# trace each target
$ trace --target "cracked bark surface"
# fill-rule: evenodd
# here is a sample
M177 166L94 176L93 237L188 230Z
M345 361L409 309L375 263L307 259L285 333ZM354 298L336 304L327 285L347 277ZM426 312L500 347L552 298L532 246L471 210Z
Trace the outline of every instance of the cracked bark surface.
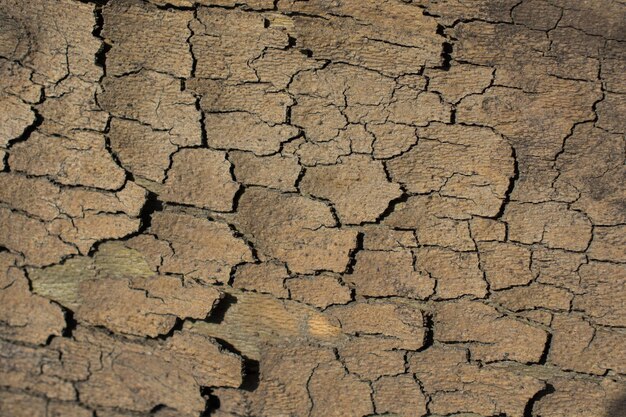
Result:
M622 417L626 413L626 5L622 0L238 0L0 0L0 416L148 417L199 416L233 417L370 416L460 417Z

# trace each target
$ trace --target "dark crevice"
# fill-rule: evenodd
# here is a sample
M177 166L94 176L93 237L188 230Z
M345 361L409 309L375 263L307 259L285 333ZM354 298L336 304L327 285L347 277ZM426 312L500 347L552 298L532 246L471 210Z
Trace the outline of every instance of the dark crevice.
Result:
M544 350L538 362L538 364L545 364L547 363L547 359L550 351L552 339L552 334L548 332Z
M213 394L212 388L208 387L200 387L200 395L204 398L205 402L205 409L200 415L200 417L207 417L213 414L213 412L219 409L221 405L219 398Z
M260 381L260 364L258 360L249 358L229 342L220 338L214 338L215 341L224 349L241 357L242 359L242 383L238 388L250 392L254 391L258 388Z
M216 306L212 310L210 314L204 322L218 324L224 320L226 313L231 306L237 303L237 298L233 295L225 293L223 297L218 301Z
M243 359L243 378L242 383L239 388L245 391L251 392L255 391L258 387L260 382L260 364L258 360L251 359L246 357L242 355Z
M301 49L298 51L309 58L313 56L313 51L310 49Z
M400 204L407 202L410 196L410 193L404 192L398 197L390 201L390 202L386 209L377 218L374 223L379 224L395 211L396 207Z
M444 42L442 45L442 51L441 55L442 59L442 63L439 69L446 71L450 70L452 58L453 46L450 42Z
M147 337L148 339L165 340L171 338L174 334L175 332L179 332L183 330L183 325L184 327L185 320L180 318L181 317L176 317L174 324L170 330L166 333L160 334L152 338L153 337Z
M555 392L554 388L551 384L547 383L545 388L536 393L529 401L526 405L524 409L523 417L533 417L533 408L536 403L544 397L550 394Z
M514 174L509 180L509 184L507 189L504 195L504 198L502 203L500 209L494 218L497 219L501 219L505 211L507 206L511 199L511 195L516 184L520 174L519 171L518 161L515 148L511 147L511 155L513 159L514 169Z
M354 248L350 251L349 256L349 261L344 274L349 274L353 273L356 262L356 254L360 251L364 249L364 235L362 232L358 232L356 239L356 244Z
M62 337L66 337L68 338L72 337L74 331L77 327L78 323L75 318L73 311L53 301L52 302L58 305L62 309L65 319L66 325L62 332Z
M34 121L24 130L20 136L14 139L10 140L7 149L8 149L16 143L22 142L26 141L37 128L42 125L44 119L35 108L31 108L31 109L35 116ZM8 166L8 161L6 165Z
M93 3L97 5L94 9L94 14L95 24L92 34L95 38L100 39L101 45L95 55L95 64L103 69L103 76L107 75L106 74L106 53L111 49L111 45L108 44L102 36L102 32L104 27L104 17L102 11L102 7L108 3L108 0L93 1Z
M140 221L140 227L138 233L142 233L149 229L151 225L152 216L155 212L159 212L163 210L163 203L159 200L157 195L152 192L148 192L144 205L139 215Z
M423 346L416 351L423 351L431 347L434 343L434 324L433 315L430 313L423 313L423 325L426 330L425 332Z

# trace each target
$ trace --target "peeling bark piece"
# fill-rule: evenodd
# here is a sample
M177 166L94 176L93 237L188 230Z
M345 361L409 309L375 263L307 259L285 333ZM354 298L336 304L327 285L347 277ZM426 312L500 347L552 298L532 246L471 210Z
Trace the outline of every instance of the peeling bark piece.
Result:
M437 191L442 195L470 200L473 204L469 214L491 217L497 214L503 201L514 171L511 147L503 138L487 128L452 125L435 124L416 131L419 138L418 144L405 154L388 162L387 167L392 179L404 185L409 192L426 193Z
M235 288L271 294L278 298L289 298L289 292L285 285L285 280L289 278L289 274L284 265L276 263L262 263L260 264L246 264L237 268L234 276L234 280L231 285Z
M597 104L596 109L598 116L597 126L612 133L620 133L622 134L626 133L626 122L623 121L621 116L626 112L626 104L624 104L624 94L618 94L606 93L602 101Z
M318 68L322 66L323 62L308 57L295 49L282 50L268 49L261 56L254 59L250 64L254 69L261 82L269 82L275 89L284 88L288 86L293 76L299 71ZM281 15L271 15L267 17L271 23L270 24L280 28L280 22L285 18Z
M514 23L523 25L532 29L547 31L556 27L563 14L563 10L560 8L544 0L526 0L518 5L512 10L511 15Z
M151 231L157 235L159 239L168 242L172 249L172 254L165 254L161 271L165 272L182 274L191 278L197 278L209 282L227 282L230 275L231 268L240 263L253 261L252 252L244 241L236 237L231 229L226 224L175 212L156 213L152 216Z
M601 325L618 327L626 325L626 311L623 307L623 302L626 298L626 288L624 284L626 277L626 265L601 262L591 262L580 267L579 273L582 292L574 298L573 306L576 311L583 311L595 322Z
M430 398L429 411L441 415L455 414L460 410L467 412L471 415L491 416L501 414L522 417L528 404L545 386L544 381L515 370L493 365L481 366L467 362L467 350L456 347L436 345L423 352L414 353L409 355L409 366L423 386Z
M516 287L492 293L490 299L510 310L519 311L532 310L536 308L541 308L556 311L569 311L572 303L573 295L565 289L552 286L532 283L530 286Z
M45 223L17 212L13 212L5 208L0 208L0 245L24 255L26 264L37 266L44 266L56 263L68 256L77 253L77 248L62 241L59 237L49 233L46 227Z
M192 67L192 58L187 40L191 35L187 25L193 17L192 11L178 11L164 10L142 2L131 0L125 0L105 5L103 9L104 26L101 35L111 43L111 49L107 51L106 66L108 75L117 76L144 69L148 69L168 73L178 77L190 77Z
M332 274L324 273L319 275L298 277L290 279L286 282L286 286L289 290L292 299L302 302L324 309L331 305L348 303L352 298L350 289L339 281L338 277Z
M342 362L350 373L358 376L363 379L374 381L382 376L389 375L397 375L405 372L404 352L400 351L395 348L395 341L374 336L361 335L358 337L352 338L337 349Z
M50 399L77 402L76 388L72 385L71 378L64 378L65 375L57 375L53 372L47 372L50 368L59 367L59 352L40 347L32 347L10 343L5 340L0 340L0 350L2 354L0 358L0 374L2 374L2 386L11 389L25 391L44 396Z
M579 274L580 266L588 262L585 254L582 254L542 248L536 248L533 250L532 263L532 268L533 272L537 277L536 282L565 288L575 293L579 293L583 291L581 288L581 280Z
M196 322L187 326L191 332L201 334L222 340L226 340L246 357L256 360L264 360L264 351L271 346L295 346L305 342L317 345L327 346L334 346L340 344L345 338L337 321L332 315L320 312L315 308L298 302L287 300L280 300L270 295L260 294L249 292L236 292L231 290L225 300L229 306L219 323L211 322ZM283 353L288 354L286 348Z
M493 86L482 95L471 95L461 100L457 107L457 121L462 123L492 126L496 131L510 139L513 146L522 153L542 158L553 158L559 151L564 138L567 137L573 125L582 121L594 120L593 103L601 98L601 92L591 83L555 79L551 90L534 94L530 94L515 88Z
M200 106L206 113L217 113L240 112L253 114L265 123L274 124L286 123L287 119L287 109L294 104L292 98L284 92L274 92L268 84L262 83L229 84L223 81L194 79L186 86L201 95Z
M420 417L427 414L426 399L418 384L411 375L400 375L396 376L384 376L376 381L372 384L374 402L378 413L388 413L400 415L408 417Z
M55 416L82 417L89 417L93 415L93 411L82 407L77 404L57 402L47 399L20 393L0 392L0 415L16 417L21 417L44 416L48 415Z
M565 143L564 152L557 158L556 167L560 174L553 185L561 193L570 196L571 201L575 201L570 208L584 211L595 225L609 225L625 223L626 217L623 202L626 197L626 190L620 186L626 179L626 168L623 163L621 156L626 150L623 135L611 134L594 127L591 123L576 125L571 135ZM600 171L597 167L603 167Z
M104 213L96 214L86 213L84 217L71 219L61 219L53 221L47 228L51 233L57 234L64 242L72 243L79 251L83 255L87 255L96 242L106 239L120 239L132 234L139 229L141 220L138 218L132 218L124 214L112 214Z
M455 302L443 304L437 307L434 320L435 328L434 332L436 340L444 343L455 342L466 343L472 359L488 362L510 360L526 363L538 362L542 357L547 340L547 333L543 330L510 317L503 316L494 308L480 302L463 300Z
M265 20L263 15L239 10L230 10L219 8L199 8L194 21L190 25L193 35L191 39L192 49L197 60L195 75L200 78L221 79L228 79L233 82L259 81L253 69L247 63L260 56L266 48L285 48L288 44L288 35L279 29L272 27L265 27Z
M196 107L196 99L189 91L181 91L180 80L171 76L147 70L143 70L121 77L106 77L102 82L103 92L98 95L98 101L107 112L116 117L135 120L148 125L153 129L169 133L172 144L183 146L201 145L202 141L200 122L200 114Z
M4 338L16 341L42 345L48 341L51 336L60 336L66 325L63 312L59 307L43 297L31 294L28 281L23 272L13 266L15 259L10 255L3 253L0 257L0 303L3 307L0 311L0 334Z
M340 131L337 137L327 142L314 142L303 139L296 143L292 142L290 144L296 151L289 151L290 148L285 147L285 152L295 153L299 158L301 164L305 166L312 166L328 164L337 164L341 156L347 156L363 147L360 153L371 154L371 145L374 139L370 133L366 132L363 126L354 124L350 124L345 129Z
M310 416L317 417L337 416L358 417L371 414L374 409L370 397L370 389L369 384L348 373L337 361L330 364L322 364L315 368L307 384L307 388L310 394L312 405Z
M0 200L39 219L44 220L48 233L58 236L66 243L74 245L83 254L87 254L95 243L104 239L121 238L138 230L140 224L139 213L145 200L146 190L129 181L124 188L115 193L72 187L60 187L43 178L32 178L10 173L2 173L0 177Z
M165 201L187 204L218 211L228 211L232 210L235 195L239 189L239 185L233 181L230 171L231 165L225 157L225 153L208 149L183 149L172 156L172 164L165 181L165 185L160 195Z
M84 280L79 284L78 293L80 305L76 311L76 319L95 325L105 326L114 332L154 337L168 333L175 324L177 318L188 318L203 319L207 317L220 298L220 293L215 289L188 282L183 283L181 279L176 277L160 276L148 278L136 278L131 280L111 279Z
M391 340L397 349L417 350L424 345L426 331L424 327L422 311L412 304L392 301L381 301L379 302L362 302L352 303L346 306L337 306L331 307L326 311L339 321L344 332L350 335L381 335Z
M105 189L114 190L121 188L125 180L125 171L118 166L106 149L104 137L98 133L86 131L73 133L71 138L65 137L49 136L36 132L32 133L27 141L15 144L12 148L8 163L14 171L36 176L47 176L63 184L72 185L81 185Z
M207 134L208 145L213 148L228 150L233 149L250 151L260 156L274 154L280 150L281 144L296 136L299 132L296 127L285 124L269 124L264 122L255 115L244 112L235 111L226 113L210 113L205 115L204 123Z
M295 185L301 171L301 168L296 158L287 156L276 155L263 157L258 157L252 153L233 151L228 153L228 158L234 167L234 176L238 182L248 185L256 185L274 188L284 191L296 191Z
M31 81L33 70L22 65L4 58L0 58L0 74L3 74L0 78L0 96L3 100L7 100L11 101L11 97L16 98L24 104L34 104L40 101L42 94L42 87Z
M183 367L188 366L198 385L203 386L240 387L243 381L243 362L240 356L226 350L215 340L205 336L184 331L178 331L163 344L164 357L171 355L173 361ZM196 302L203 297L194 296L192 302Z
M620 262L626 262L626 225L620 225L622 226L604 227L598 226L593 228L593 238L589 247L588 252L591 259L598 260Z
M485 273L485 277L489 283L491 289L498 290L514 286L525 285L531 282L534 277L530 269L531 253L529 249L513 244L500 242L496 243L487 242L478 244L480 261L482 269Z
M396 296L420 299L425 299L434 292L435 281L427 275L414 270L412 253L408 250L388 252L384 251L367 251L359 251L356 255L356 262L353 273L344 276L344 280L354 287L357 295L375 297Z
M415 250L416 263L415 263L417 271L426 274L436 280L435 293L436 298L441 299L451 299L460 297L464 295L473 295L480 298L487 296L487 284L479 267L479 260L476 253L468 252L457 252L442 248L431 247L433 248L420 248Z
M417 247L417 241L413 232L412 231L396 230L377 224L375 225L367 225L362 228L364 234L363 241L363 248L367 250L376 251L376 250L385 251L393 250L402 252L407 248Z
M232 372L240 375L241 359L220 349L211 339L194 336L190 337L176 332L173 337L162 343L141 343L119 340L103 335L81 331L77 337L79 346L67 346L72 350L95 345L98 356L93 357L92 371L86 378L76 384L81 396L81 401L91 407L121 408L134 412L146 413L163 406L177 411L175 415L188 416L197 415L204 411L205 402L200 393L200 384L211 381L211 376L204 373L219 369L213 382L234 385L232 379L225 380L219 376L219 372ZM118 392L119 396L111 397L110 392ZM63 357L74 352L64 352ZM98 357L103 359L98 364Z
M321 270L336 272L343 272L348 265L350 252L356 245L357 232L334 227L335 222L329 207L321 202L300 196L284 194L269 189L249 188L243 194L240 199L236 216L236 222L238 227L260 252L287 263L290 270L296 273L305 274Z
M401 124L389 123L382 124L368 125L368 130L375 137L372 145L374 158L379 159L384 159L393 157L404 153L417 143L416 129L413 127Z
M419 244L427 246L438 246L459 251L468 251L475 250L476 246L470 232L468 222L464 220L470 217L465 213L473 203L469 205L464 205L462 200L434 195L427 196L410 196L407 200L396 205L392 213L384 220L384 224L390 227L406 229L407 228L414 229Z
M263 356L259 362L260 372L259 385L252 394L249 415L262 416L268 416L291 415L296 416L309 415L313 404L307 385L315 369L322 365L334 363L335 359L331 349L302 345L295 345L291 343L284 346L267 346L263 351Z
M583 251L588 247L592 232L591 223L587 217L579 212L569 209L565 203L549 202L538 204L530 204L511 202L507 206L502 219L508 224L509 237L511 241L527 244L541 243L550 248L559 248L574 251Z
M95 63L94 58L100 47L100 41L92 35L94 24L94 4L77 4L70 0L62 0L51 2L44 0L36 0L25 4L16 0L3 0L0 6L4 18L0 36L3 45L0 55L22 63L26 67L34 69L32 81L40 85L51 86L71 74L76 74L87 80L95 82L101 78L102 70Z
M305 193L330 200L336 207L338 215L342 223L353 224L376 220L387 208L391 201L399 197L402 193L398 184L388 183L382 164L363 156L353 156L340 159L340 163L333 166L315 166L307 169L300 183L300 189Z
M389 106L389 121L402 124L408 124L418 126L424 126L428 125L432 122L437 122L450 123L451 113L451 108L448 104L444 103L438 95L434 93L419 90L405 86L400 86L394 93L394 99Z
M113 118L110 126L109 137L112 150L119 159L121 165L127 170L138 176L157 182L162 182L165 177L165 173L170 164L170 157L178 148L172 144L170 133L163 131L156 131L145 125L129 120Z
M32 178L12 173L0 173L0 201L9 205L13 208L26 212L33 216L49 222L65 216L80 218L87 214L110 213L122 213L132 216L138 216L145 200L145 190L134 183L128 182L124 188L117 192L111 192L73 187L61 187L43 178Z
M338 137L342 130L346 129L349 123L362 124L369 123L383 123L387 120L389 113L384 107L393 102L394 81L376 72L365 69L344 64L333 64L319 70L311 71L304 71L297 74L289 86L289 91L296 95L297 104L292 107L291 119L292 123L305 129L307 139L316 142L326 142Z
M96 99L96 95L102 90L99 85L82 79L80 75L74 76L72 75L52 87L46 88L44 101L36 107L42 122L39 129L42 133L49 135L61 135L72 139L76 131L91 131L104 132L107 126L109 115L103 111Z
M429 77L429 81L428 86L429 90L440 93L444 100L449 103L456 103L466 96L474 94L481 94L492 83L494 73L493 69L483 66L460 64L455 63L450 69L445 71L437 69L427 69L424 74Z
M560 0L555 3L563 8L563 16L560 23L561 25L574 27L586 33L601 36L609 39L626 40L626 31L619 22L623 22L626 18L626 14L622 4L613 2L608 0L601 0L597 3L592 4L588 3L580 3L570 8L568 3L563 0Z
M21 101L19 97L9 96L3 93L0 97L0 146L5 147L12 141L20 138L28 128L34 124L36 120L36 116L30 105ZM7 77L2 70L2 77Z
M601 381L573 379L567 378L558 378L550 381L554 392L542 398L534 404L533 411L538 415L549 417L566 417L577 416L596 417L617 416L626 413L626 408L623 401L623 394L626 389L624 382L608 379Z
M290 31L297 40L297 47L311 50L315 58L344 62L373 69L392 76L417 73L425 66L435 66L441 63L441 39L436 33L436 22L432 17L424 15L421 9L411 4L399 3L381 3L370 0L363 2L354 0L329 4L319 0L306 2L290 1L279 4L280 11L293 11L303 13L292 18ZM324 19L310 17L306 15L322 15ZM369 25L358 24L362 20L369 21Z
M552 325L553 336L548 360L563 369L599 375L604 375L608 369L618 373L626 373L624 353L626 350L626 336L621 329L595 328L582 318L570 315L561 315L555 315Z
M470 229L472 238L476 241L504 241L506 236L506 225L499 221L485 218L475 217L470 222Z

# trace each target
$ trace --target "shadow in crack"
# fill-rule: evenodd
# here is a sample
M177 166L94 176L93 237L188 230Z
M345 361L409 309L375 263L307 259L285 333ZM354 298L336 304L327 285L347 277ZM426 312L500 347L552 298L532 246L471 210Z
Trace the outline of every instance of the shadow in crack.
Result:
M606 417L626 417L626 390L616 401L612 403L607 411Z

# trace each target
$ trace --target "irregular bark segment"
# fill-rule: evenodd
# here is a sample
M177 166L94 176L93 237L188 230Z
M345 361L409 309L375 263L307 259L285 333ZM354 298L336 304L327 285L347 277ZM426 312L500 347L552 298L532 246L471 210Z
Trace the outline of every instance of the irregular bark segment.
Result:
M106 77L102 83L103 92L98 95L98 100L102 107L112 115L120 118L135 120L148 125L153 129L169 133L173 144L181 146L201 145L202 141L200 122L200 115L195 106L196 99L189 91L181 91L180 81L172 76L147 70L142 70L122 77Z
M408 303L389 301L363 302L353 303L343 307L339 306L330 308L328 312L338 320L344 332L351 335L383 335L391 340L396 347L400 349L416 350L423 346L426 332L423 326L423 316L421 311L413 305Z
M164 10L133 0L125 0L108 4L103 9L104 28L101 35L111 42L111 48L107 53L107 74L117 76L143 69L148 69L168 73L178 77L187 77L191 76L192 59L187 41L190 35L188 25L193 16L192 12L176 12Z
M595 328L583 318L571 315L556 315L552 324L553 338L548 359L556 365L564 369L600 375L604 375L607 370L613 370L618 373L622 373L626 371L624 364L624 353L626 349L626 337L619 329L613 330L609 328Z
M0 304L4 306L0 311L0 333L3 338L35 344L44 344L51 336L60 336L66 326L64 314L59 307L42 297L31 294L27 278L22 271L14 267L15 258L3 252L0 256Z
M508 205L503 216L503 220L508 223L509 236L510 240L527 244L541 243L551 248L558 248L575 251L584 251L588 246L591 239L591 223L587 217L579 212L568 209L566 204L551 202L536 204L512 203Z
M205 149L183 149L173 155L170 169L167 174L163 189L160 195L165 201L169 201L197 206L218 211L232 211L234 197L240 187L232 178L230 172L231 166L223 152Z
M530 362L537 362L541 359L547 340L547 334L544 330L502 315L492 307L477 301L458 301L458 302L443 304L437 308L435 319L435 336L438 341L444 342L459 342L466 343L472 358L489 362L507 360L512 360L525 363Z
M15 171L34 176L45 176L67 185L81 185L111 190L115 190L121 188L125 180L125 172L116 163L106 149L103 135L94 132L85 131L74 133L72 137L50 136L34 132L27 141L18 143L12 148L8 163Z
M340 163L334 166L320 166L307 169L300 185L300 189L305 193L330 200L336 206L338 215L341 221L348 224L356 224L368 221L375 221L387 208L392 200L398 198L401 194L400 187L387 181L382 164L365 157L354 156L341 159Z
M252 253L246 242L236 237L231 229L226 224L202 218L175 212L164 212L153 215L151 227L151 231L157 235L159 239L168 243L172 252L162 253L162 265L160 271L179 274L209 282L227 282L230 275L231 268L238 264L253 261Z
M423 386L425 391L430 397L429 412L445 415L461 410L483 416L503 414L522 417L529 400L545 387L545 383L539 379L507 367L494 365L480 366L468 362L466 349L450 346L434 346L427 351L411 354L409 358L409 366Z
M335 272L343 272L348 264L350 251L356 246L356 232L335 227L335 221L329 208L324 203L300 196L289 195L266 189L250 188L245 191L240 200L236 216L238 227L254 244L255 248L269 256L285 262L292 271L305 274L320 270L329 270ZM307 241L306 246L301 242Z
M503 138L486 128L459 126L452 126L436 124L416 131L420 141L411 150L387 163L388 168L392 179L405 185L408 191L419 193L439 192L441 195L468 200L472 203L468 213L483 216L495 216L498 212L509 186L509 181L513 174L513 160L510 147Z
M409 250L388 252L384 251L371 251L359 251L356 256L356 262L353 273L343 278L352 285L358 295L375 297L396 296L423 299L433 294L435 284L434 280L428 275L415 270L413 264L413 256Z
M289 1L280 4L281 10L300 12L303 16L296 16L287 24L298 42L298 47L311 50L314 57L336 61L345 62L373 69L394 76L410 73L417 73L425 66L437 66L440 62L441 42L436 32L436 23L434 19L424 15L420 9L411 4L397 3L380 3L369 0L365 2L354 1L326 4L322 1L311 1L307 2ZM369 25L358 24L360 20L370 21ZM325 18L308 17L310 14L323 16Z

